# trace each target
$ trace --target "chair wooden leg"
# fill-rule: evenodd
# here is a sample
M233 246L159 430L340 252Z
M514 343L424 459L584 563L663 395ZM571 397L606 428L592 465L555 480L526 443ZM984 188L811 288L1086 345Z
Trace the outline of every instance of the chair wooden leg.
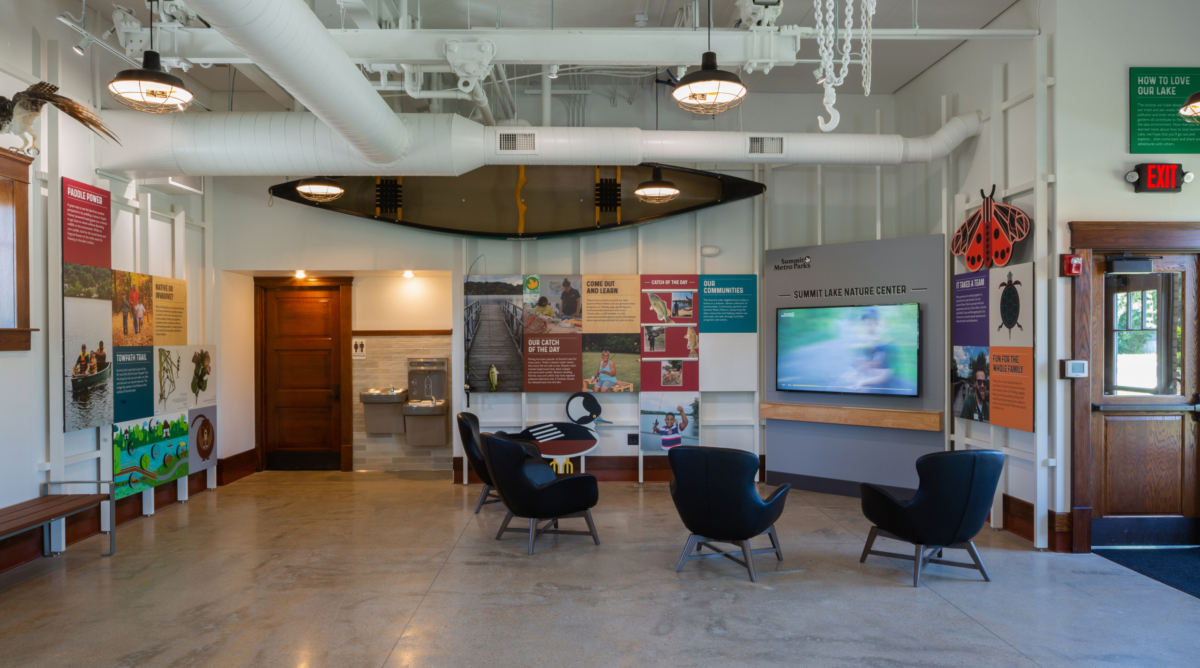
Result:
M585 518L589 529L596 545L600 544L597 531L591 514L590 509L585 511ZM556 522L556 529L557 527L557 520Z
M530 521L529 537L528 542L528 555L534 555L534 547L537 535L537 528L538 518L531 518Z
M872 525L867 540L860 558L860 563L864 563L878 535L878 528Z
M485 502L490 491L493 489L492 486L485 484L477 502L477 505L475 509L475 514L479 514L480 511Z
M966 546L967 550L985 581L990 582L990 577L972 541L967 541Z
M780 542L777 536L776 528L773 524L767 531L775 551L778 561L783 561L783 557Z
M500 540L503 534L506 530L514 515L513 511L508 511L504 520L499 530L496 535L495 539Z
M684 567L689 556L694 549L699 547L697 544L697 536L694 534L690 534L677 565L676 572L681 572Z
M757 582L753 561L753 553L748 540L743 540L738 543L741 547L743 556L749 575L751 582Z
M913 585L915 587L920 587L920 577L923 565L924 545L914 545L914 562Z

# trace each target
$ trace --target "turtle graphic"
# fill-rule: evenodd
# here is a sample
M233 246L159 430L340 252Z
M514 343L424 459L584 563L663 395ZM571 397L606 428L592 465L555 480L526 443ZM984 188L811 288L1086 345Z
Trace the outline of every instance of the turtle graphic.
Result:
M999 306L1001 323L997 330L1007 327L1011 339L1011 331L1013 327L1023 330L1022 326L1017 322L1020 314L1020 296L1015 286L1020 285L1021 281L1013 281L1012 272L1008 272L1008 281L999 284L999 288L1003 289Z

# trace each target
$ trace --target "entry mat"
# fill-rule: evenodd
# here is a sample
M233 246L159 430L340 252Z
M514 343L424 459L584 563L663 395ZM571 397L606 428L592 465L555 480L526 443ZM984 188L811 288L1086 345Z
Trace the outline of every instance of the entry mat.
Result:
M1196 597L1200 599L1200 547L1188 547L1186 548L1128 549L1099 549L1093 548L1093 552L1125 567Z

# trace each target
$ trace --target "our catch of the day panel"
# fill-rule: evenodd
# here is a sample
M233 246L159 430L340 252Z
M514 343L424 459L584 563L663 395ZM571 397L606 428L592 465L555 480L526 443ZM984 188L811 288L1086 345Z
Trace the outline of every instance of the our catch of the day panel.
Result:
M643 448L649 440L659 452L662 432L672 445L681 432L684 442L698 438L700 391L753 391L757 389L757 279L756 275L660 274L513 274L509 275L468 275L464 284L465 377L471 393L550 392L640 393L643 423Z

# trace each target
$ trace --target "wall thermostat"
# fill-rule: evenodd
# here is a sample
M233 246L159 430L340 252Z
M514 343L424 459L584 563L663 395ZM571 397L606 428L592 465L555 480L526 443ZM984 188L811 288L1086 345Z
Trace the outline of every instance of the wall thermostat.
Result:
M1060 360L1060 372L1061 378L1086 378L1089 374L1088 369L1089 363L1085 360Z

